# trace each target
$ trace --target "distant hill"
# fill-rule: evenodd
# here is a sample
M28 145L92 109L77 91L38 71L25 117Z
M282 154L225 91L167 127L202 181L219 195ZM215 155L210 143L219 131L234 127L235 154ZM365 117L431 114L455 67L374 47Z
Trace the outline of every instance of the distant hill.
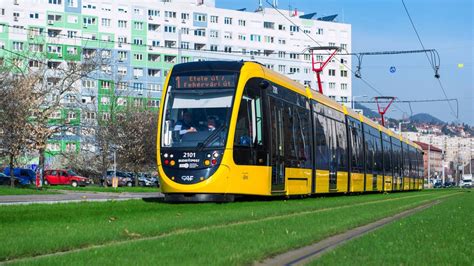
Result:
M355 106L354 104L355 109L359 109L363 110L364 117L365 116L369 118L377 118L381 116L377 113L378 112L373 111L369 108L359 103L355 102Z
M439 124L445 124L445 122L429 114L425 113L420 113L414 115L409 118L412 122L422 123Z

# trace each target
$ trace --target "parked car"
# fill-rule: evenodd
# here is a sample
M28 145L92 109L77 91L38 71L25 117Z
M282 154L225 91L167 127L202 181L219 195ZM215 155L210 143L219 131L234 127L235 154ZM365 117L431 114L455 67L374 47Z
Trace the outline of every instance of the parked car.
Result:
M26 185L35 184L36 174L33 170L24 168L14 168L13 171L13 175L17 178L18 182L18 184L22 185ZM10 176L10 168L8 167L4 169L4 173L6 176Z
M44 173L44 184L47 185L70 185L74 187L81 186L85 186L91 184L91 180L88 178L80 176L73 171L71 170L56 169L52 169L50 170L46 170Z
M129 173L121 171L116 171L116 175L118 179L118 186L125 186L130 187L134 185L134 176ZM106 176L105 176L101 178L101 182L103 186L112 186L112 178L114 174L114 170L109 170L106 172Z
M138 179L139 183L140 186L155 187L159 187L159 183L157 177L155 177L145 173L139 173Z
M455 184L456 183L447 181L445 182L443 187L446 188L450 188L455 187Z
M10 181L10 176L5 175L4 173L0 173L0 185L10 185L11 179ZM18 178L14 177L14 182L17 183L18 183Z

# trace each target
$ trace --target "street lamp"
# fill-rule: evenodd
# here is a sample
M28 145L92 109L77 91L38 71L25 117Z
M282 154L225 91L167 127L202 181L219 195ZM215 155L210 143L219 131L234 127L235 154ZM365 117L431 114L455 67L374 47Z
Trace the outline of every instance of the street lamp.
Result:
M399 124L399 133L401 136L402 132L402 127L401 129L402 124L409 124L409 121L405 121L404 123L404 121L400 121Z
M365 95L362 95L358 96L352 96L351 105L352 109L355 109L355 99L358 98L366 98L369 96Z

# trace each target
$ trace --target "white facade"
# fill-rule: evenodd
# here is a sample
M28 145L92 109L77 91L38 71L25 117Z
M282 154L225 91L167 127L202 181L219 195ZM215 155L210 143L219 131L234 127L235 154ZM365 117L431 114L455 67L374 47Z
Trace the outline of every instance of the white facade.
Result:
M149 46L143 54L130 54L133 65L137 66L143 59L143 66L147 67L147 53L160 53L167 56L159 60L171 64L193 60L249 60L256 61L297 81L317 89L316 77L311 68L311 56L302 54L308 47L323 46L342 46L347 52L351 53L351 25L347 24L300 18L301 12L295 15L293 11L279 10L282 14L271 8L265 8L258 12L248 12L216 8L214 1L198 0L118 0L114 1L98 0L13 0L0 2L0 20L11 26L18 25L24 29L12 28L9 32L8 40L0 40L4 42L14 40L27 41L28 35L26 29L32 26L43 26L45 31L57 29L58 37L47 37L47 43L83 46L88 46L87 38L112 43L114 50L139 51L140 46ZM347 66L351 66L351 56L338 56L327 65L322 74L323 88L324 94L339 101L350 101L352 89L351 73ZM163 83L165 75L171 66L165 66L154 72L154 77L159 74L162 78L153 82ZM51 21L55 12L62 16L60 21ZM327 55L315 58L319 61L327 59ZM140 32L139 27L145 27L145 35ZM79 27L67 28L77 22ZM156 87L155 83L144 87ZM137 26L136 21L145 23ZM92 21L86 21L89 15Z

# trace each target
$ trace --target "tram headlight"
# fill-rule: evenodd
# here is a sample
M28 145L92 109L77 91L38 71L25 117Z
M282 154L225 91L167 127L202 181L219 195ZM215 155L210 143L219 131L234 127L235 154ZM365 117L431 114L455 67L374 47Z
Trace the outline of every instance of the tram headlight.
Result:
M170 163L171 166L174 166L175 165L175 161L173 160L171 160Z
M220 155L219 154L218 152L214 152L213 155L214 158L216 158Z
M164 156L164 158L168 158L168 153L166 153L162 156Z

